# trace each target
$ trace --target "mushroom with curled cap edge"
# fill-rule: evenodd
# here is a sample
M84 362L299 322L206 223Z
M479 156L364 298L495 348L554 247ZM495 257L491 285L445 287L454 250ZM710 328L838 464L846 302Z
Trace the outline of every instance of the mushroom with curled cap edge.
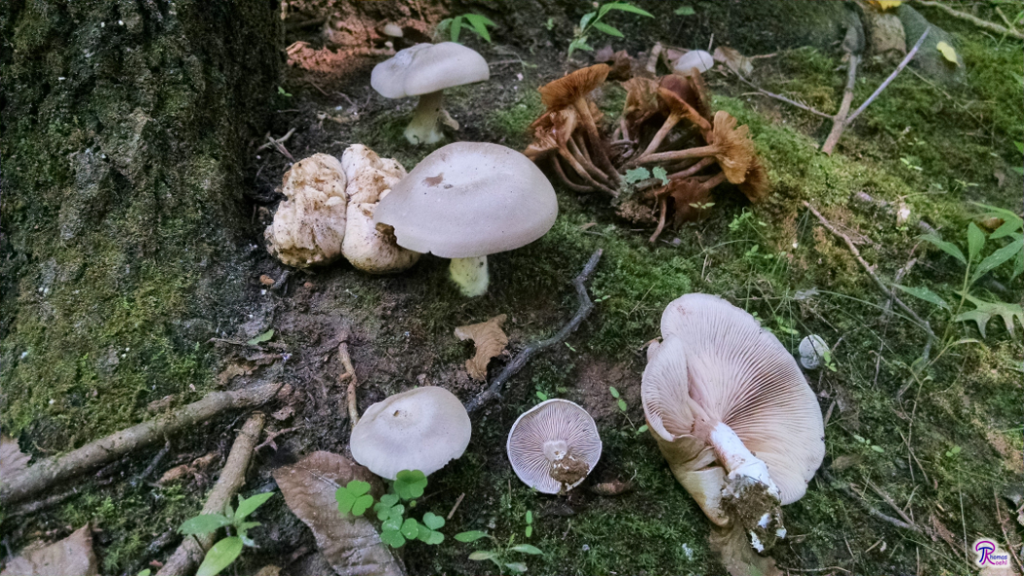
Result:
M825 452L823 419L816 398L793 358L772 333L763 330L750 314L713 295L689 294L671 302L660 320L664 342L650 346L642 383L642 399L650 430L676 478L698 503L711 521L719 527L742 530L753 548L761 553L785 535L779 506L794 502L804 495L808 483L821 463Z
M443 388L430 386L418 388L391 396L369 407L353 428L350 440L350 448L354 459L377 475L393 481L401 470L419 470L428 476L445 466L449 461L461 457L470 442L472 428L468 414L459 399Z
M602 444L595 422L586 410L571 401L560 399L552 399L543 402L521 415L512 426L507 443L507 453L515 473L525 484L543 493L556 494L567 492L581 483L597 463L601 456Z
M429 253L452 260L450 266L451 276L467 297L485 294L489 283L487 255L519 248L543 236L555 222L558 210L557 200L553 187L537 166L521 153L500 145L488 143L456 142L438 149L424 159L379 202L375 214L375 222L392 226L399 246L420 253Z
M444 42L437 44L417 44L399 51L391 58L376 65L371 74L371 86L384 97L393 99L416 96L420 98L412 120L403 133L411 144L433 144L444 138L438 124L439 118L457 130L458 125L443 108L443 90L461 85L489 80L489 67L481 55L469 48L453 42Z

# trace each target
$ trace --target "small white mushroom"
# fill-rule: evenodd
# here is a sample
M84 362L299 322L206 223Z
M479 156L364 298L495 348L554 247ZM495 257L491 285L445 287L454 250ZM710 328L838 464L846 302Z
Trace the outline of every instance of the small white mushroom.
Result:
M342 254L342 244L346 231L346 210L347 206L346 185L347 180L341 163L335 157L325 154L316 154L294 164L284 175L282 192L287 198L279 204L272 223L265 230L264 235L268 242L268 251L286 265L301 267L330 263Z
M443 108L443 90L456 86L489 80L489 68L482 56L473 50L458 43L444 42L437 44L418 44L402 50L389 59L377 65L371 73L371 86L384 97L393 99L420 96L419 101L412 120L405 131L406 139L413 144L430 144L438 142L444 137L438 125L439 119L458 127Z
M375 213L376 222L392 226L399 246L420 253L431 253L451 260L450 274L466 296L480 296L486 292L489 282L487 255L519 248L543 236L554 224L558 210L557 199L551 184L537 166L521 153L500 145L488 143L456 142L438 149L426 157L380 201Z
M468 414L460 401L451 392L439 387L422 387L391 396L370 406L352 430L350 444L353 459L379 476L393 480L401 470L420 470L426 475L432 474L463 454L469 443L472 429Z
M564 493L580 484L599 461L602 450L602 443L593 418L580 406L570 401L561 399L551 399L539 404L519 417L513 425L507 441L507 452L514 471L525 484L541 492L552 494Z
M702 50L690 50L681 56L676 62L674 66L674 71L687 72L696 67L701 74L711 69L714 65L714 57L709 53Z
M825 340L820 335L810 335L802 339L799 345L800 364L806 369L810 370L817 369L821 364L824 359L825 354L829 352L829 347Z

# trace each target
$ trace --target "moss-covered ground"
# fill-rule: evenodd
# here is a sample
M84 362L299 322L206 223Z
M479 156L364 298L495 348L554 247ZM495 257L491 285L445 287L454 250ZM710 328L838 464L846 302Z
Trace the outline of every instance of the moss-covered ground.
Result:
M269 469L316 449L344 451L349 425L335 407L342 389L323 386L335 378L335 362L318 362L333 334L310 334L313 319L340 318L356 335L353 357L362 381L360 407L424 381L451 388L465 400L481 387L457 373L472 349L452 336L453 327L507 313L513 350L552 333L574 313L577 301L569 282L598 247L605 253L589 287L598 306L580 330L559 347L536 358L512 380L502 401L474 420L474 438L465 456L434 475L418 508L444 514L465 494L438 547L409 543L402 552L411 574L497 574L493 564L468 561L469 552L488 545L456 543L450 536L462 530L487 530L504 546L526 542L543 550L543 556L508 556L508 561L525 561L531 574L722 574L708 545L709 521L671 476L652 438L635 430L644 421L639 393L644 344L659 335L659 314L672 299L692 291L717 294L752 313L792 351L807 334L819 334L833 346L833 367L807 373L826 415L826 459L803 499L783 510L790 536L773 551L779 565L798 574L964 574L972 572L967 549L978 537L1020 539L1024 531L1007 512L1023 481L1021 324L1011 333L995 317L983 337L973 323L953 322L948 311L905 294L904 301L930 323L939 340L926 351L927 335L897 309L889 312L886 298L848 250L801 203L807 200L849 235L882 280L930 289L956 308L964 270L955 259L919 240L919 218L966 251L965 229L983 214L978 202L1022 212L1021 155L1013 143L1024 141L1021 46L930 10L925 16L952 34L967 71L964 84L945 84L908 69L897 78L848 130L831 158L816 150L831 128L828 121L759 95L719 70L707 74L715 104L749 126L774 188L765 202L749 206L733 191L721 190L709 217L648 243L649 229L635 229L618 218L606 199L558 189L560 217L548 235L525 248L491 258L492 288L485 297L467 302L447 283L445 262L428 256L401 277L371 278L342 265L299 278L285 297L262 293L255 280L247 288L252 310L275 310L268 322L297 360L273 375L311 395L278 453L262 450L245 494L269 488ZM15 543L91 520L104 531L97 548L106 573L128 573L167 553L151 543L197 510L210 479L162 489L126 482L152 459L151 451L113 471L119 481L89 480L82 493L42 515L4 518L2 528L16 534ZM618 496L601 496L582 488L566 499L536 494L519 482L504 457L505 437L514 419L545 395L577 400L592 408L610 384L622 390L629 409L620 415L609 392L599 426L606 447L594 481L629 481L632 489ZM492 69L492 83L450 90L449 110L463 125L459 138L525 147L529 123L543 110L534 88L570 70L563 60L565 22L547 32L540 21L531 36L555 46L555 51L500 43L523 34L495 32L496 45L465 39L492 61L524 60ZM351 102L293 79L285 80L273 133L298 129L288 148L298 158L360 142L411 167L431 150L409 148L400 135L413 103L385 101L369 91L369 61L334 87L363 106L355 122L325 123L316 116ZM754 82L829 113L837 109L845 79L837 46L783 46L773 57L755 60ZM251 573L314 541L277 497L257 514L266 525L250 533L262 546L243 561L238 573ZM693 31L668 9L658 27L677 31L673 38L657 38L643 20L619 19L633 53L659 40L704 47L716 18L739 19L712 2L697 2ZM1024 286L1007 263L979 280L972 293L989 301L1021 302ZM211 423L175 442L175 450L196 455L226 448L235 434L227 422ZM892 71L892 61L868 58L862 65L854 102L861 102ZM204 388L213 387L213 372L178 352L171 375ZM730 30L731 45L749 54L775 49L763 33ZM252 167L258 186L272 187L287 165L273 154ZM906 224L878 208L852 199L857 192L911 208ZM898 517L883 495L929 534L899 528L869 514L868 507ZM155 294L138 294L125 301L125 321L147 322L145 303ZM6 417L27 427L37 405L18 403ZM132 408L105 404L98 416L124 421ZM612 116L622 94L609 86L599 97ZM253 263L253 276L282 271L269 257ZM525 537L527 511L534 517L532 537ZM1004 244L1005 240L990 240L983 255ZM85 393L87 373L74 379Z

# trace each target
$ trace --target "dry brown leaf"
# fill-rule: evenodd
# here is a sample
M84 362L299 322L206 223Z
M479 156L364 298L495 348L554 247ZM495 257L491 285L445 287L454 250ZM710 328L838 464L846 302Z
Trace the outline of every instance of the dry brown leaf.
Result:
M249 367L239 363L232 363L221 372L218 374L217 379L221 386L225 386L234 378L238 376L251 374L253 370Z
M467 371L472 378L482 381L487 378L487 366L491 359L502 354L508 343L508 339L501 327L507 317L504 313L485 322L457 327L453 333L461 340L473 339L476 349L476 355L466 362Z
M623 494L632 490L632 483L629 481L612 480L612 481L598 483L590 487L591 492L601 496L617 496Z
M271 414L272 418L279 421L284 421L290 418L294 415L295 409L290 405L288 405Z
M774 559L769 556L762 556L754 551L742 529L736 527L724 528L713 526L709 539L711 549L719 555L719 559L731 576L782 576L782 572L776 567Z
M156 482L157 485L163 486L182 479L188 474L192 472L192 468L187 464L181 464L183 465L176 466L166 471Z
M21 451L17 441L5 435L0 435L0 478L8 479L26 469L27 468L30 457Z
M276 469L273 475L290 509L312 530L318 547L337 573L342 576L404 576L404 568L381 540L373 525L366 518L350 516L343 518L338 510L335 494L337 488L355 479L370 482L377 496L382 492L380 480L366 469L339 455L318 450L296 464Z
M257 572L255 576L279 576L281 569L280 567L273 565L267 565L262 568Z
M932 526L937 534L950 546L954 549L960 549L960 545L956 540L951 531L942 524L940 520L933 514L931 514L929 519Z
M92 537L90 528L87 524L66 538L50 545L39 543L32 544L10 562L0 576L95 576L99 574L97 560L92 547Z
M723 46L718 46L713 53L713 59L717 62L723 63L732 70L743 76L749 76L753 68L752 59L743 55L738 51L732 48Z

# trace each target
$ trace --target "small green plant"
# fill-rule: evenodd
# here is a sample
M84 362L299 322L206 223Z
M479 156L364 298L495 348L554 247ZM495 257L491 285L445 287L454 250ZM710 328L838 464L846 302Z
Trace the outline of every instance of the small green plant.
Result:
M436 30L436 35L443 36L447 31L450 41L455 42L459 42L462 30L467 27L485 41L491 43L491 38L487 27L497 26L494 22L485 16L473 13L468 13L445 19L438 23Z
M695 11L693 7L688 5L684 5L675 9L674 12L675 15L687 16L691 16L695 14Z
M983 217L1001 219L1003 224L987 236L973 221L967 225L966 233L967 255L957 245L943 239L937 234L925 234L917 238L935 246L951 256L963 266L964 270L961 288L955 292L960 296L960 302L954 307L928 287L912 287L894 284L897 289L934 305L950 314L952 322L975 322L982 338L986 338L986 327L993 316L1001 316L1010 335L1014 333L1015 321L1024 325L1024 312L1020 304L986 300L971 294L971 290L984 275L998 269L1008 262L1013 261L1013 269L1010 275L1011 280L1020 277L1024 271L1024 219L1011 211L986 205L977 204L987 210ZM981 257L987 243L1004 238L1010 240L983 258ZM975 310L962 311L966 302L973 303ZM948 344L949 332L944 339Z
M545 23L545 27L548 31L552 30L555 24L554 19L553 17L549 17Z
M382 496L376 504L370 492L371 484L358 480L354 480L336 490L335 496L339 511L343 515L363 516L368 509L372 508L381 523L380 539L393 548L401 548L408 540L418 540L429 545L436 545L444 542L444 535L439 531L445 524L444 518L431 512L424 513L420 521L406 515L407 510L416 507L416 499L422 497L428 482L423 472L416 470L403 470L398 473L389 493Z
M292 94L291 94L286 91L280 86L278 86L277 89L278 94L283 97L290 98L292 97Z
M532 537L533 529L533 516L532 511L528 510L525 515L526 527L524 532L526 538Z
M516 562L510 561L512 553L531 555L543 555L542 550L529 544L514 544L515 536L511 536L503 547L496 538L482 531L468 531L457 534L454 538L459 542L470 543L485 538L490 538L496 547L489 550L479 550L472 552L469 556L470 561L492 561L496 566L501 574L507 570L516 574L525 573L529 569L525 563L520 561Z
M247 530L260 526L259 522L246 521L246 518L273 496L274 492L266 492L247 499L240 497L237 511L231 508L230 503L226 504L224 514L204 514L187 519L179 528L179 532L186 535L195 535L213 533L223 527L229 532L228 536L215 543L208 551L196 574L200 576L215 576L237 559L244 547L255 547L255 543L247 536ZM234 535L229 534L233 531Z
M875 452L882 453L886 452L883 447L873 444L870 440L858 435L854 434L853 436L856 441L866 447Z
M961 451L961 446L955 445L945 452L945 456L950 459L956 459L959 455Z
M648 430L647 424L644 424L637 428L628 414L628 403L621 397L621 393L614 387L609 387L609 392L616 402L616 404L620 411L625 416L631 427L635 429L634 435L642 434Z
M627 2L610 2L600 6L597 11L587 13L583 15L578 26L574 32L574 37L568 48L567 57L571 57L576 50L591 52L595 49L588 44L589 36L596 30L610 36L624 39L624 34L616 28L602 21L607 14L614 10L627 12L653 18L652 14Z

